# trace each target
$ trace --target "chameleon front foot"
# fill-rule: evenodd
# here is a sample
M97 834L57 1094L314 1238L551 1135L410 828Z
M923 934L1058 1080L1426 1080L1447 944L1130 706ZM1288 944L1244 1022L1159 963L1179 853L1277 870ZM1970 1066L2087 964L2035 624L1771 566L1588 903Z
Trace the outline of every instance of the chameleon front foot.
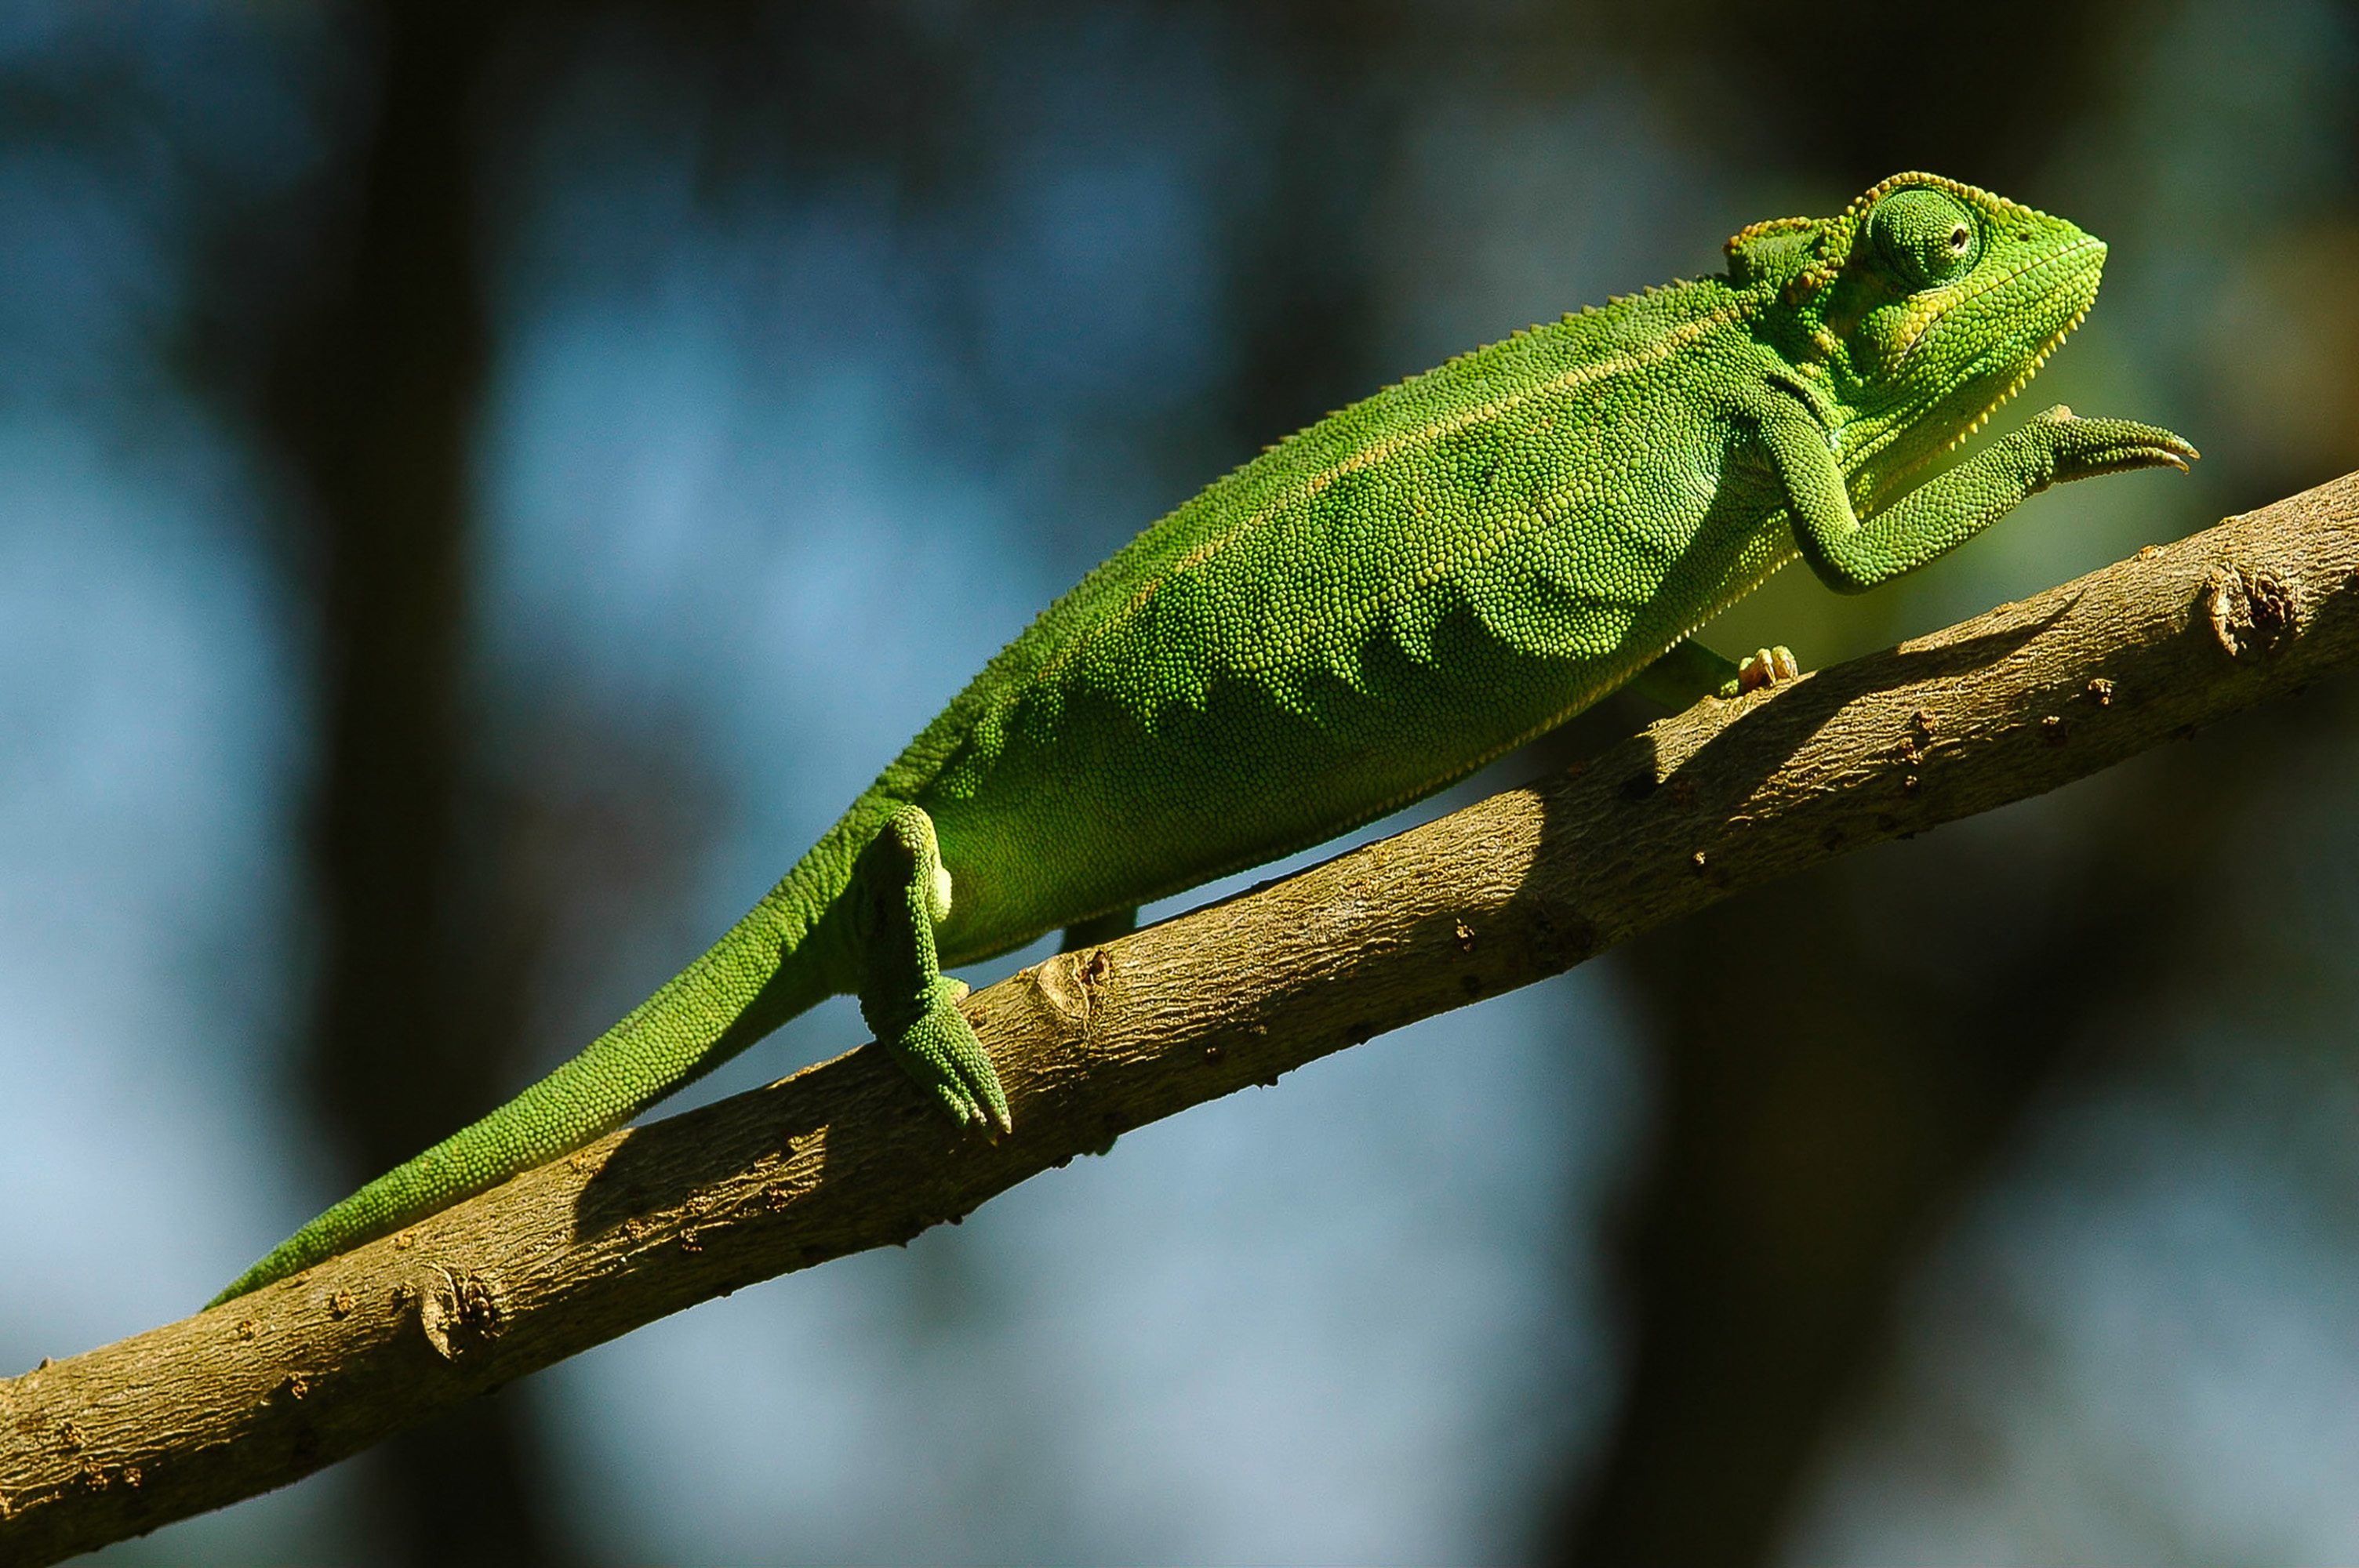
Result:
M2035 416L2026 427L2027 438L2044 450L2053 474L2047 482L2059 483L2092 477L2150 468L2170 467L2185 471L2201 454L2192 444L2168 429L2127 419L2078 416L2069 406L2059 404Z

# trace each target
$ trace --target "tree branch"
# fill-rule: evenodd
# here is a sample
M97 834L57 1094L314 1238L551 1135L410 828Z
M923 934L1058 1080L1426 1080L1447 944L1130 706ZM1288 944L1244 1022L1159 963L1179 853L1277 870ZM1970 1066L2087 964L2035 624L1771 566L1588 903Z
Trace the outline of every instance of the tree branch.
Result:
M1743 700L1699 704L1574 770L1108 945L1059 957L977 994L969 1010L1006 1084L1019 1132L995 1145L956 1133L872 1045L722 1103L607 1139L412 1227L218 1309L0 1382L0 1559L40 1564L290 1482L428 1415L691 1304L791 1270L911 1237L1119 1134L1420 1018L1537 980L1721 898L1844 852L2042 793L2359 660L2359 473L1938 633Z

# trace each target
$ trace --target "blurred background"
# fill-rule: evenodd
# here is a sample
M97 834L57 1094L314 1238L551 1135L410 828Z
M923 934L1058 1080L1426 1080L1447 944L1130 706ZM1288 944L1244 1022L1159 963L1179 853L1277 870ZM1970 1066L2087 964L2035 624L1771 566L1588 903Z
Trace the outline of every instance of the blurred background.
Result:
M2098 310L2009 418L2055 401L2173 426L2205 449L2199 469L2053 492L1913 580L1850 602L1790 571L1709 637L1730 652L1780 639L1820 665L1944 623L2359 466L2359 13L2319 0L2000 0L1983 7L1362 4L76 4L7 0L0 32L0 1363L14 1371L184 1314L303 1217L536 1076L674 970L758 895L989 654L1089 566L1215 473L1375 385L1609 294L1718 268L1722 238L1756 218L1832 211L1884 174L1927 167L2071 216L2114 246ZM2059 794L1779 883L1535 989L1396 1034L1139 1134L909 1245L775 1281L651 1326L285 1491L113 1550L116 1563L1038 1561L2350 1562L2359 1545L2359 685L2343 679ZM801 1019L703 1088L734 1093L864 1037L845 1004ZM1636 699L1609 704L1474 785L1528 778L1647 721Z

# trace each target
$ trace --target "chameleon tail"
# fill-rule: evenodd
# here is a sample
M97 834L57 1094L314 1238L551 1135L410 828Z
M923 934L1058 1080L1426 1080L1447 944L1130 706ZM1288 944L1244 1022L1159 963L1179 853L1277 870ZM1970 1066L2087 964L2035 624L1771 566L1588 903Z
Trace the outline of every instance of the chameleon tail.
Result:
M261 1260L207 1304L210 1308L310 1267L331 1256L391 1232L586 1143L710 1070L838 989L827 967L773 894L703 956L589 1046L505 1105L360 1189L314 1219Z

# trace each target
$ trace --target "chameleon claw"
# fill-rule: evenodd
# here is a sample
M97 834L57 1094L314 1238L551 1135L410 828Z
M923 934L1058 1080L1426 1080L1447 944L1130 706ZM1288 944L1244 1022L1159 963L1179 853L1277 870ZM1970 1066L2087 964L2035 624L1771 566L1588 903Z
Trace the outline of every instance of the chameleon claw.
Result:
M980 1133L986 1141L995 1146L1003 1136L1012 1134L1013 1130L1004 1109L993 1107L983 1098L962 1085L954 1089L945 1085L938 1092L938 1098L944 1109L962 1130L971 1130Z
M1797 660L1788 649L1782 645L1759 649L1742 663L1735 680L1736 695L1743 695L1798 678L1801 673Z

